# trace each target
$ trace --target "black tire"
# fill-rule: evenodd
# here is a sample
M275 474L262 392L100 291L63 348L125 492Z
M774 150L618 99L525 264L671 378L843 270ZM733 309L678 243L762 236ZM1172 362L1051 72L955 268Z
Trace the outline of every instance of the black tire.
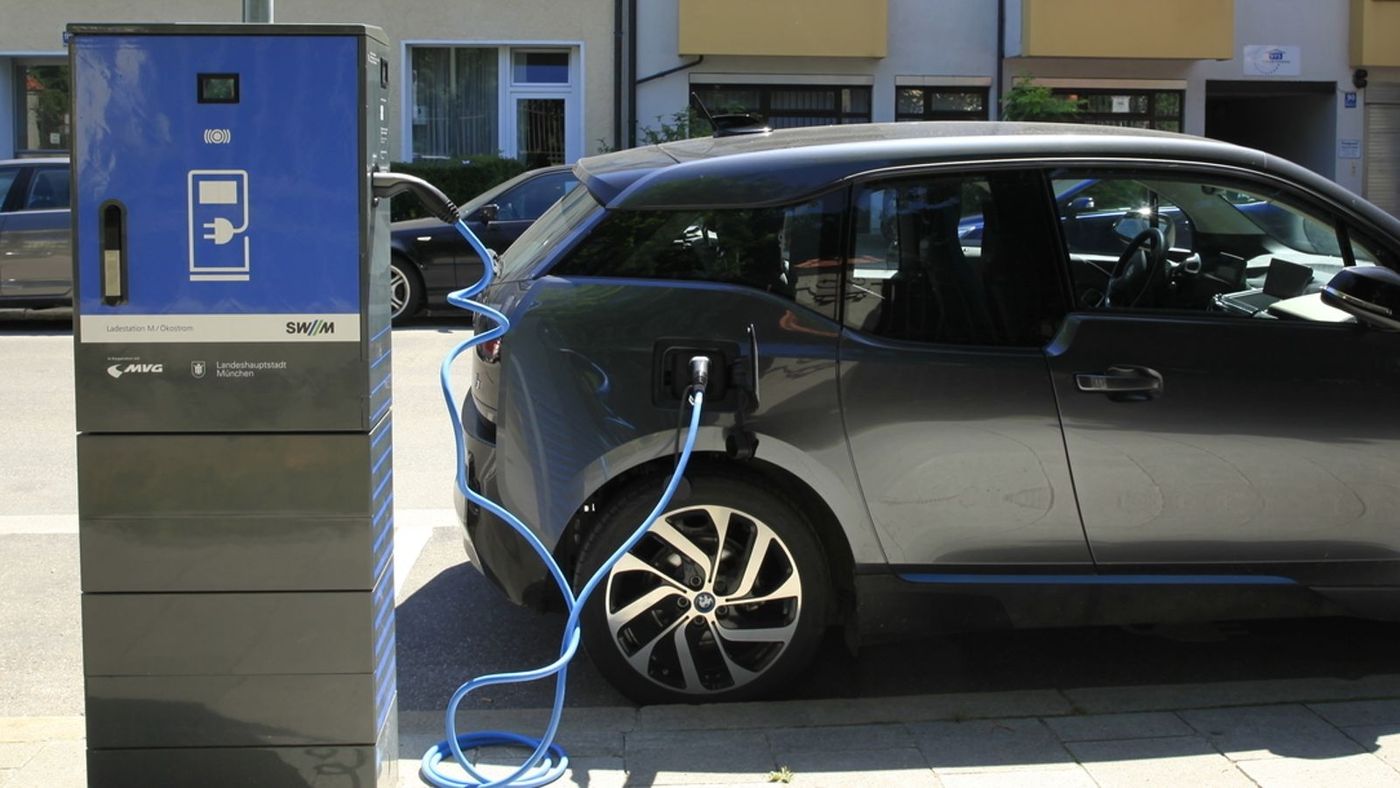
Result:
M422 278L414 264L396 254L391 258L390 271L390 305L392 322L398 323L421 312L424 300L424 287Z
M684 501L675 502L629 554L627 569L620 564L598 586L581 616L583 642L596 666L617 689L639 703L697 703L753 699L774 693L810 664L825 630L831 585L827 560L814 530L797 505L769 488L729 470L689 473L690 492ZM661 480L651 476L632 485L601 513L580 554L574 581L577 590L642 522L661 495ZM687 558L658 533L665 521L669 537L686 539L692 557L714 554L719 530L714 520L728 514L726 552L721 552L717 574L693 558ZM766 532L773 539L744 590L755 542ZM731 637L785 633L785 641L733 641ZM760 598L770 595L776 598L755 605L724 601ZM680 644L688 645L690 671L681 663ZM633 602L641 607L634 615L621 612ZM662 597L655 602L641 602L647 596ZM629 658L646 664L644 673ZM691 586L697 576L703 576L700 587ZM796 598L783 597L796 588Z

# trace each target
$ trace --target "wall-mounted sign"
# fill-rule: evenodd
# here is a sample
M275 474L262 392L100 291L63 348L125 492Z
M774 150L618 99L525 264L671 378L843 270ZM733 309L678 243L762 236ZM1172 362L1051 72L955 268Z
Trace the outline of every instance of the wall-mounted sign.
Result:
M1127 113L1131 112L1131 96L1120 96L1116 95L1112 97L1112 113Z
M1357 139L1340 139L1338 155L1340 159L1362 159L1362 147L1361 140Z
M1295 46L1265 45L1245 45L1243 56L1244 75L1257 76L1299 76L1301 72L1301 47Z
M1352 109L1357 108L1358 104L1358 93L1354 91L1344 92L1344 104L1345 108Z

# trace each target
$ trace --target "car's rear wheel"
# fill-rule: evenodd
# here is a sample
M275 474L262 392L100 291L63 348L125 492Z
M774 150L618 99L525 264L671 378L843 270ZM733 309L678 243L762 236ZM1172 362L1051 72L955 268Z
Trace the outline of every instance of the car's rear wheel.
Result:
M417 314L421 309L424 297L422 281L413 264L395 255L391 260L389 275L390 277L389 287L391 319L396 322Z
M795 504L742 477L724 472L690 476L690 495L672 505L598 586L583 612L583 640L596 666L618 689L638 702L707 702L755 698L776 690L809 664L825 628L830 582L827 561L809 522ZM581 586L642 521L660 495L660 485L653 479L636 484L602 513L580 556L575 584Z

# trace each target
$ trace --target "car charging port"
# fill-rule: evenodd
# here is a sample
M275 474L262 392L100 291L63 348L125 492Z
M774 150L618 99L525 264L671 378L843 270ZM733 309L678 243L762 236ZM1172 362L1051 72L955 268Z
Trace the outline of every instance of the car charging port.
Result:
M668 339L659 341L655 344L653 366L653 404L670 409L687 396L695 382L693 373L700 366L704 366L706 411L732 410L737 405L730 379L732 364L739 356L738 344L687 339ZM702 358L706 363L699 365L694 362Z

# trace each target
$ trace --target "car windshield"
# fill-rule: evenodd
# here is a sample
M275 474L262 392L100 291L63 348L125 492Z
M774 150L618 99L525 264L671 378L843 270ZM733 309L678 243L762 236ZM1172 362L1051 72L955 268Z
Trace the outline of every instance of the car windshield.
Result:
M528 275L536 262L574 229L601 207L586 188L575 188L551 207L522 234L500 258L499 278L503 281L515 280Z

